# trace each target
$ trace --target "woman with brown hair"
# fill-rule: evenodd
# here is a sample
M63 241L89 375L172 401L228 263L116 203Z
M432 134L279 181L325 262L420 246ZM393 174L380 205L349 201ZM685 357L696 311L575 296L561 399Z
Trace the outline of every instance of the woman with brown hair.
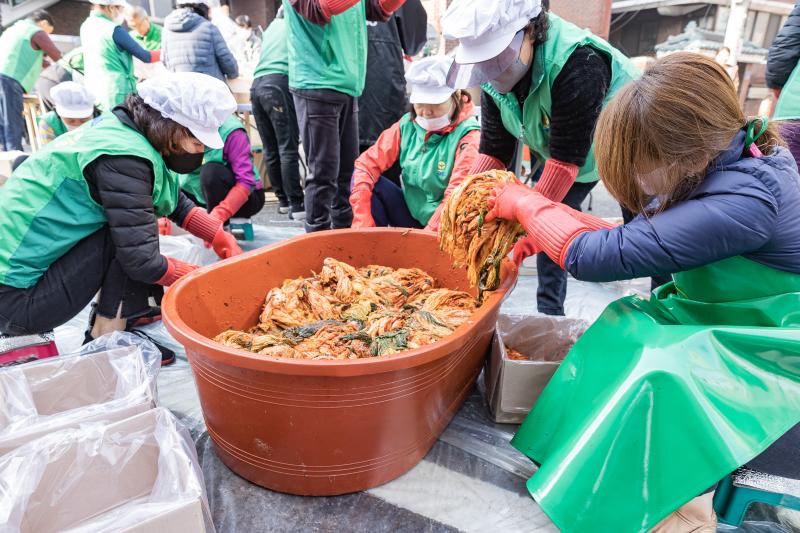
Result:
M474 116L474 107L467 93L453 89L446 84L446 77L453 59L446 56L436 56L422 59L412 64L405 77L411 89L412 109L379 136L378 141L355 160L350 199L353 215L352 228L382 226L421 228L437 231L444 200L467 176L477 154L480 135L479 125ZM396 162L400 163L402 188L381 175L391 168Z
M619 91L600 114L594 144L599 172L614 198L639 215L629 223L617 227L553 201L518 183L498 189L489 217L517 220L527 229L531 243L580 280L609 281L673 273L674 281L656 289L649 300L634 296L615 301L573 347L512 443L541 467L528 483L529 492L563 531L716 531L710 488L741 465L784 477L800 479L800 316L800 179L793 158L767 119L750 120L742 113L732 82L721 66L699 54L677 53L656 61L642 77Z
M18 166L0 192L0 333L14 336L44 333L70 320L99 293L86 336L87 341L111 331L135 327L137 318L151 314L150 297L159 302L163 289L197 267L160 254L156 217L164 215L210 244L222 259L241 252L232 235L223 231L221 222L193 204L180 190L176 174L192 171L201 165L205 147L222 148L218 128L237 106L225 83L203 74L167 75L147 80L119 106L78 129L61 136ZM163 364L171 362L175 354L162 348Z

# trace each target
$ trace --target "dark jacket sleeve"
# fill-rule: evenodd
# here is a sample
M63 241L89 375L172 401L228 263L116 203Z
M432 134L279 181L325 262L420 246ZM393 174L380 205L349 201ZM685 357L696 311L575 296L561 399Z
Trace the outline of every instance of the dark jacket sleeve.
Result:
M234 56L230 50L221 33L216 26L209 25L209 30L212 34L214 47L214 52L221 71L227 78L235 78L239 76L238 63Z
M413 56L419 53L427 42L427 13L422 5L420 0L407 0L403 6L395 12L401 46L405 54Z
M117 47L129 53L144 63L150 63L152 59L151 53L143 47L135 40L120 26L115 26L112 36L113 40Z
M797 3L773 42L769 50L766 71L766 79L768 87L780 89L784 86L800 58L800 3Z
M162 277L168 268L166 258L160 254L157 223L152 196L154 178L151 165L147 160L135 157L101 156L85 168L84 172L93 197L104 208L116 252L116 257L126 274L133 280L148 283L154 283Z
M605 56L590 47L578 47L571 55L554 81L551 91L552 99L550 133L550 158L583 167L592 144L594 129L610 86L611 70Z
M629 223L611 230L595 231L578 236L568 250L565 269L578 280L601 282L677 273L727 258L756 251L767 243L773 234L778 214L778 200L765 184L744 174L731 172L726 177L730 186L685 201L649 218L640 215Z
M60 51L53 42L45 31L42 30L35 33L31 39L32 46L34 49L41 50L50 58L54 61L57 61L61 59L62 55Z
M186 217L193 208L197 207L195 203L190 199L181 191L179 191L176 209L168 217L179 226L183 227L183 223Z
M503 124L499 108L492 97L484 91L481 91L481 131L479 153L491 156L503 162L506 166L509 165L515 154L517 144L517 140L512 134L508 132Z

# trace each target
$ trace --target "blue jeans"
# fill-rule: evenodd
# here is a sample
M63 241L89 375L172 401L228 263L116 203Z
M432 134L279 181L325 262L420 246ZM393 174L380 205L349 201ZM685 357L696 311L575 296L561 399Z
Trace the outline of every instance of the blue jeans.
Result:
M0 74L0 150L8 151L15 150L22 150L22 139L24 132L25 125L23 115L23 95L24 91L19 82L7 76Z
M371 213L377 227L382 227L423 228L423 225L413 217L408 208L401 188L384 176L380 177L373 190L371 202Z

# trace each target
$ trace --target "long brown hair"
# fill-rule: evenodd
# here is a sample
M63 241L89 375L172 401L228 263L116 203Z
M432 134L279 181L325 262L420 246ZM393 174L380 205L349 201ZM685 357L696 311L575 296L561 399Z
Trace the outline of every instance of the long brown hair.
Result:
M679 52L655 61L639 79L630 83L619 91L601 112L594 136L594 149L599 173L612 196L632 212L643 212L655 195L659 197L659 210L665 209L673 203L682 199L698 185L705 175L711 162L729 146L735 136L749 122L740 106L734 85L725 70L713 60L697 53ZM756 142L762 153L770 154L775 147L784 143L771 124ZM660 179L643 184L641 177L654 171L660 172ZM759 119L755 131L761 129Z
M187 128L172 120L162 116L160 112L146 104L142 98L136 93L130 93L124 101L124 105L130 113L133 121L152 146L164 157L174 154L183 152L182 145L185 139L195 138Z

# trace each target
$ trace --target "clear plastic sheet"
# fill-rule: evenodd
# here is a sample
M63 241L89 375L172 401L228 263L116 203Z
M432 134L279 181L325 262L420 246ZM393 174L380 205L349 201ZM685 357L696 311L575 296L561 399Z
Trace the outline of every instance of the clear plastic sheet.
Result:
M31 440L51 432L89 422L112 422L146 411L155 405L158 368L154 362L161 362L157 350L149 343L134 342L129 334L118 333L101 338L87 346L82 352L68 356L62 356L0 370L0 453L5 453Z
M33 441L0 458L0 525L1 533L45 533L68 531L74 533L105 532L130 530L138 533L167 531L171 533L213 531L202 477L193 443L188 433L167 409L157 408L113 424L88 424L76 429L62 430Z

